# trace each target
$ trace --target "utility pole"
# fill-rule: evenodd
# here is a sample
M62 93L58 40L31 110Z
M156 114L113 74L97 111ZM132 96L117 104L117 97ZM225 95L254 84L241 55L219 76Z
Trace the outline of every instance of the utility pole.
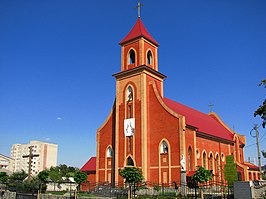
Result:
M260 147L259 142L259 137L258 126L259 125L255 124L253 129L250 131L250 135L253 137L256 137L257 153L258 155L258 164L260 175L260 180L262 180L262 176L261 163ZM252 131L255 130L256 134L255 136L252 135Z
M30 152L29 150L29 155L25 155L21 156L24 158L28 158L29 159L28 166L29 166L28 169L28 179L30 179L31 175L32 160L33 157L37 157L40 155L36 154L33 154L32 148L34 147L32 146L29 147Z

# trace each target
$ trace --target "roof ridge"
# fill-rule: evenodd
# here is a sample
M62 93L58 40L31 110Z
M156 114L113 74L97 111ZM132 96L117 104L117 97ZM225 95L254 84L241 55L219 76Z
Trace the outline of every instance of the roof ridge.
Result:
M156 45L159 46L159 45L155 40L150 34L144 25L140 17L139 17L135 24L129 32L119 43L120 45L126 42L130 41L139 37L143 37L151 42Z

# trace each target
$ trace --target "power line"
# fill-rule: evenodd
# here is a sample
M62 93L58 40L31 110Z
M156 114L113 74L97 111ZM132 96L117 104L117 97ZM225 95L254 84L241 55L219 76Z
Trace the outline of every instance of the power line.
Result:
M257 144L255 143L251 144L244 147L246 148Z

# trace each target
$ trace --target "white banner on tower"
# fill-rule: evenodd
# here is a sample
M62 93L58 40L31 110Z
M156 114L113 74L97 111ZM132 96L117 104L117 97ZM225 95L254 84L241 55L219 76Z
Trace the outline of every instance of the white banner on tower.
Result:
M125 119L124 122L124 132L125 136L133 136L135 131L135 118L128 118L130 119Z

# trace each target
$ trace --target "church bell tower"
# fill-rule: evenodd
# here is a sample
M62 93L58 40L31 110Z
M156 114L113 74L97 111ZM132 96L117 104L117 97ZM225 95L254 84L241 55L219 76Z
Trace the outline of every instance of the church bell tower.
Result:
M149 33L145 27L140 17L139 17L131 30L119 44L121 45L121 71L113 75L116 79L116 82L115 127L114 158L113 173L114 181L118 182L122 180L119 174L119 169L123 168L126 166L134 166L142 169L143 175L146 180L149 179L149 158L150 148L148 147L150 138L149 131L148 106L150 102L149 99L149 87L151 86L151 82L155 82L160 95L163 96L163 80L166 76L158 72L158 44Z
M122 50L121 57L121 71L125 71L140 66L145 65L157 71L158 71L158 50L157 50L159 45L152 37L146 29L141 20L140 16L132 29L124 39L119 43L122 47L121 52Z

